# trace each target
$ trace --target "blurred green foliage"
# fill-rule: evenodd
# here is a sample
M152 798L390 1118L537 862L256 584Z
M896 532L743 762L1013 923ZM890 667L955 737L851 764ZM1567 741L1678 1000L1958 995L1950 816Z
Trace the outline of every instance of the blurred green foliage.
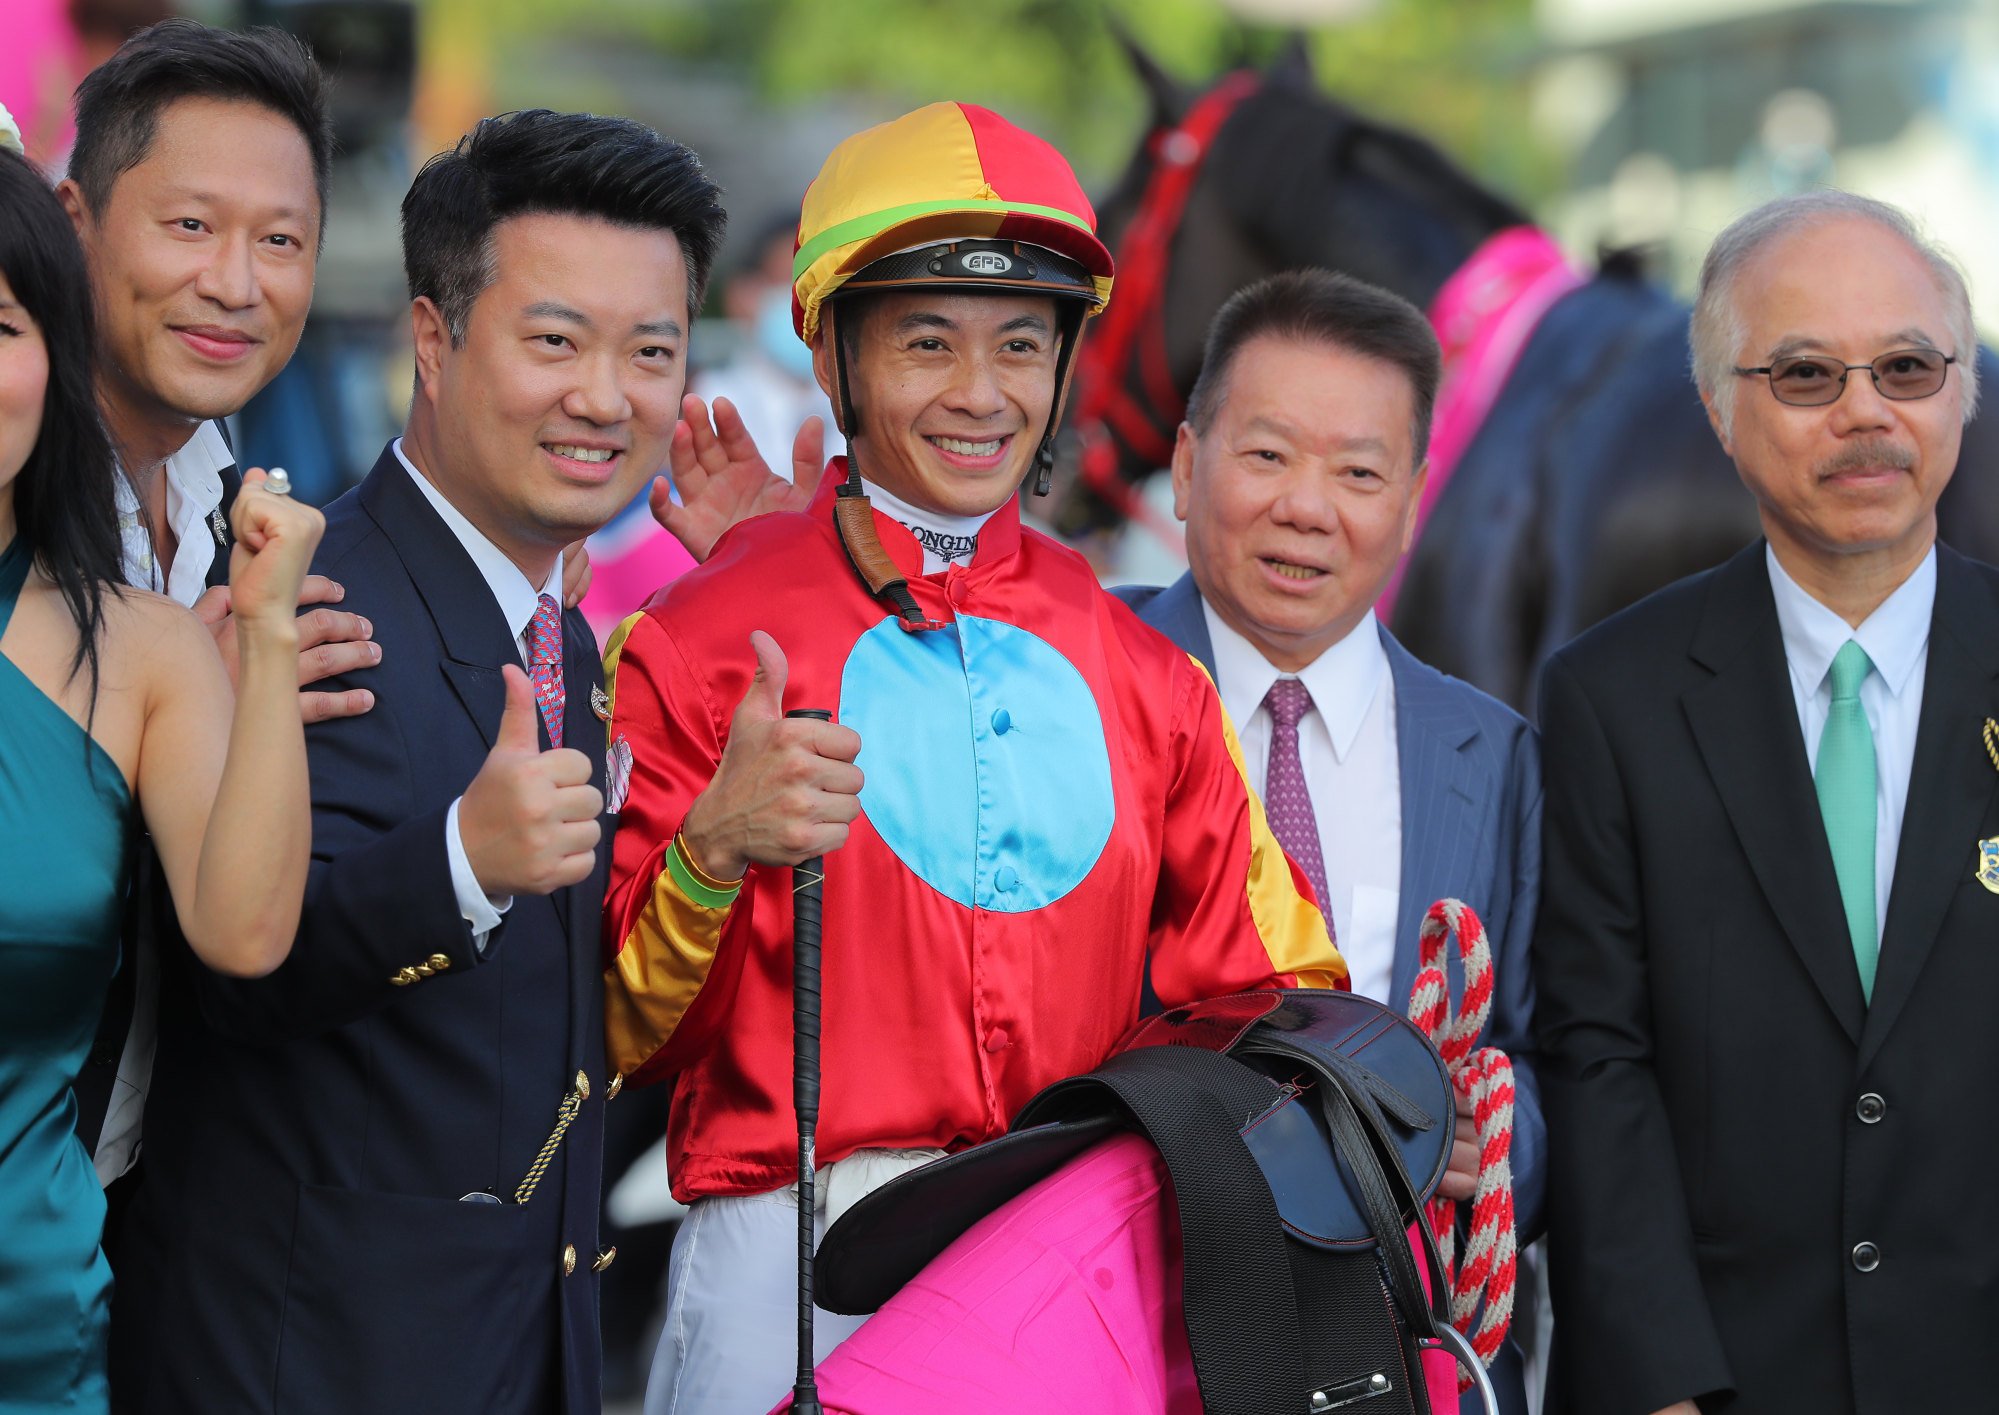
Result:
M1215 0L589 0L477 0L480 18L509 60L531 59L537 42L651 47L680 65L733 73L772 103L850 91L908 107L949 96L993 106L1058 142L1093 187L1114 176L1139 135L1148 105L1113 29L1120 26L1190 89L1235 65L1264 65L1284 46L1287 30L1242 19ZM1368 112L1416 127L1508 193L1531 200L1553 189L1557 175L1524 121L1533 37L1530 0L1378 0L1370 14L1310 31L1309 48L1320 85Z

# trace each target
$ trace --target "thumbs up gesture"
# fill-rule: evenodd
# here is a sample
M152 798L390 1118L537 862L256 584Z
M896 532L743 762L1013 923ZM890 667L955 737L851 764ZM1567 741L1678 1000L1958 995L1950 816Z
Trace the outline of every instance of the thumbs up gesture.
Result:
M754 679L735 712L723 754L708 788L693 801L681 829L682 842L702 871L721 881L739 879L751 863L788 866L837 849L847 838L849 825L859 813L863 772L854 763L862 743L853 729L813 719L785 719L783 705L788 662L770 635L757 630L749 638L758 663Z
M540 750L539 716L530 679L517 665L503 667L506 703L496 739L483 766L460 800L458 824L468 860L482 889L490 895L547 894L587 878L601 834L602 794L590 784L591 765L584 753L573 749Z

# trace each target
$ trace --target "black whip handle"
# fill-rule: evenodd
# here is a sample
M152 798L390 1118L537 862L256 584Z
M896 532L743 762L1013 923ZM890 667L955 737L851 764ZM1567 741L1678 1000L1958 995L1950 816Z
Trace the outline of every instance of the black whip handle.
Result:
M823 896L823 859L815 856L794 866L794 1100L798 1131L797 1371L792 1409L798 1415L822 1415L814 1372L815 1144L820 1092L821 958ZM787 717L831 721L831 713L817 708L788 711Z

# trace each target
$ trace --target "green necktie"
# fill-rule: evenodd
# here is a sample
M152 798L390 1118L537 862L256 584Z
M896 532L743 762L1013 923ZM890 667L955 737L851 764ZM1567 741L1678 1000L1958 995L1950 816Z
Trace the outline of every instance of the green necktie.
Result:
M1819 743L1815 779L1818 799L1835 869L1864 996L1871 1002L1878 955L1876 911L1876 761L1871 729L1859 697L1859 688L1874 666L1857 641L1849 640L1837 653L1830 668L1831 704Z

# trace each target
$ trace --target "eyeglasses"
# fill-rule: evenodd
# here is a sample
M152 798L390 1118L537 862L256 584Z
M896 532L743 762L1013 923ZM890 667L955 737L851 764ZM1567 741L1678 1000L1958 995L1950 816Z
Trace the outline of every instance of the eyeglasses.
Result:
M1855 370L1869 371L1880 394L1887 399L1902 401L1925 399L1941 391L1949 366L1958 360L1931 348L1912 348L1888 352L1865 364L1852 365L1815 355L1798 355L1781 359L1769 366L1732 369L1737 376L1767 376L1774 396L1789 406L1812 407L1832 404L1842 396L1848 375Z

